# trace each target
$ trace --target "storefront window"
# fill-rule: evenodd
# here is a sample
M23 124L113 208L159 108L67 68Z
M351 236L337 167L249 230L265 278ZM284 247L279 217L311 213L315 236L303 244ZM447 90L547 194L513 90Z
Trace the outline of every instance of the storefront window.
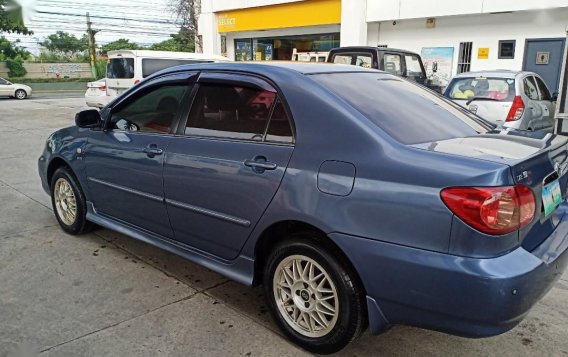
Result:
M274 60L291 60L294 48L298 52L327 52L335 47L339 47L339 33L334 33L330 34L304 35L280 37L235 39L235 61L248 61L253 60L257 61Z

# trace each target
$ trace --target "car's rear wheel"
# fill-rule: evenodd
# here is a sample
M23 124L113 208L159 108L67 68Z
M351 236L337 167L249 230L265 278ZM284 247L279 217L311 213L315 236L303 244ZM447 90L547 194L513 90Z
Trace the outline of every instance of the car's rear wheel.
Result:
M15 98L19 100L23 100L27 98L27 94L25 90L20 89L15 92Z
M56 170L51 180L51 196L53 209L58 222L65 232L76 235L84 233L92 228L92 224L86 220L86 201L82 190L73 174L66 167L62 167Z
M310 238L310 232L296 235L273 250L267 261L264 277L264 287L268 305L277 323L290 339L308 351L321 354L336 353L361 334L365 326L366 318L362 292L357 283L353 272L324 245L318 244Z

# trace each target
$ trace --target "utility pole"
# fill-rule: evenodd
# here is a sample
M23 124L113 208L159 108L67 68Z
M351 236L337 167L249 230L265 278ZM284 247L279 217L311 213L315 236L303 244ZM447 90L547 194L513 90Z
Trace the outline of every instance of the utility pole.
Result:
M98 75L97 70L95 64L96 56L95 37L96 31L92 29L89 12L86 13L87 25L87 29L89 45L89 52L90 64L93 77L94 78L96 79Z

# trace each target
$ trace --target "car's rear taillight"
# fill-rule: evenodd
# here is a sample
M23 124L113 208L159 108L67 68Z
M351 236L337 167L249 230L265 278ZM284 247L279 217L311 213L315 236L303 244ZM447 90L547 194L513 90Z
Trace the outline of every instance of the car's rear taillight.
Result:
M484 233L492 235L502 235L514 231L527 225L533 220L535 212L535 199L531 189L523 185L495 187L457 187L442 189L441 194L442 200L455 215L474 228Z
M138 80L135 80L134 85L136 85L140 83L140 80L136 79Z
M98 89L102 91L106 91L106 86L99 86Z
M521 119L525 109L525 105L521 97L520 96L516 96L513 101L513 102L506 119L507 122L514 121Z

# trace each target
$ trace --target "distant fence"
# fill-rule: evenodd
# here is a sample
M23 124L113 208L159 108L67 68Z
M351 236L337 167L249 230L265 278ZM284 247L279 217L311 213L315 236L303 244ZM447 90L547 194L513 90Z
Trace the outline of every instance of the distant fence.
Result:
M39 79L42 78L91 78L92 75L89 63L25 63L24 66L27 71L25 78ZM0 77L8 78L8 73L9 71L5 63L0 63Z

